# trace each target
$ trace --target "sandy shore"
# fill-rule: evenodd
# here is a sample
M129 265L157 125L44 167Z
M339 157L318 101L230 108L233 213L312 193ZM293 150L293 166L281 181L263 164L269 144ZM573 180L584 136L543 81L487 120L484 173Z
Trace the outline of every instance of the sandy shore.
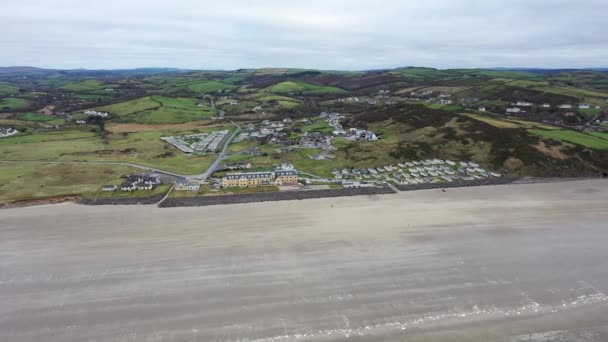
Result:
M66 204L0 210L0 321L0 340L15 341L328 341L340 340L367 341L519 341L520 335L549 332L573 340L585 332L589 341L607 341L608 309L608 179L569 182L420 191L388 195L241 204L209 207L160 209L153 206L86 206Z

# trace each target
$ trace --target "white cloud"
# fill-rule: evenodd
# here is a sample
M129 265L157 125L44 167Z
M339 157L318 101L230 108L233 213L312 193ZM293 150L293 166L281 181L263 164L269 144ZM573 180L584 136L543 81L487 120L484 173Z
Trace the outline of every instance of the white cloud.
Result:
M220 69L248 67L279 66L333 69L358 69L418 65L440 67L490 67L497 66L526 67L605 67L608 60L608 36L604 32L603 15L608 12L608 1L524 0L427 0L423 2L385 1L351 1L313 0L304 2L228 0L223 2L187 0L164 1L114 0L95 1L73 0L4 0L0 17L0 65L30 65L61 68L121 68L155 66Z

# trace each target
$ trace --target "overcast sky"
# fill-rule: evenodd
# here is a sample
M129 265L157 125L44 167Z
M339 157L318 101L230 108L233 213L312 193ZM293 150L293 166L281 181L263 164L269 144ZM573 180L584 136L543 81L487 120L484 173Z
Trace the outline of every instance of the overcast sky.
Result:
M421 1L319 0L294 1L284 0L171 0L0 0L0 66L26 65L53 68L90 68L175 67L201 69L230 69L260 67L290 67L332 69L368 69L415 65L442 68L467 67L608 67L608 0L425 0Z

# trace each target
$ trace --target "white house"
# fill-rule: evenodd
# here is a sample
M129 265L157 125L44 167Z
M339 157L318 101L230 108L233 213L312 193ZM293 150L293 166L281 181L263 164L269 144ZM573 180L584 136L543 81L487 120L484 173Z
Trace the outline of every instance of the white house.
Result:
M7 137L15 135L19 133L19 131L11 127L9 128L0 128L0 138Z
M94 116L98 117L105 118L109 116L109 113L105 112L101 112L93 110L85 110L84 113L85 115L90 116Z

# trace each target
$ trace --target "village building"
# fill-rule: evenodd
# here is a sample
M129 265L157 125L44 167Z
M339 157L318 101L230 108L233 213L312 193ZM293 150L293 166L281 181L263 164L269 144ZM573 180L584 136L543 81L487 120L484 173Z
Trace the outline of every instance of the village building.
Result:
M11 127L7 128L1 128L0 126L0 138L10 137L19 133L19 131L14 128Z
M102 191L109 192L113 192L117 190L118 189L118 185L105 185L102 187Z
M93 110L86 110L85 109L84 114L88 116L93 116L98 117L105 118L109 116L109 113L105 112L101 112Z
M568 104L563 104L559 106L559 109L572 109L572 105Z
M218 152L229 134L229 130L223 130L221 131L215 131L208 133L202 133L180 136L161 137L160 139L172 145L185 153L202 152Z
M513 108L508 108L506 109L506 113L519 113L524 112L520 109L522 108L516 107L511 107Z
M275 174L275 180L274 178L275 185L297 185L298 183L298 175L297 171L293 170L282 170L280 171L276 171Z
M350 140L370 140L374 141L379 139L378 138L375 133L363 129L355 128L350 128L350 129L346 134L346 138Z
M38 113L42 114L43 115L53 115L55 107L56 106L50 105L48 105L43 108L39 110L38 109Z
M298 173L290 163L284 163L277 166L277 170L266 172L254 172L230 173L223 176L221 186L225 188L238 187L255 187L267 185L298 185Z
M305 132L305 134L300 137L299 144L301 147L310 148L319 148L329 146L331 137L326 136L319 132Z
M237 187L255 187L265 185L271 185L274 178L273 172L250 172L248 173L237 173L229 174L225 175L222 179L222 187L226 188Z
M586 104L579 104L579 109L589 109L590 107L590 105Z
M155 174L132 174L125 177L125 181L121 184L120 189L123 191L146 190L152 190L158 185L162 183L159 176Z
M256 147L253 148L245 152L246 155L253 156L258 156L262 153L260 149Z

